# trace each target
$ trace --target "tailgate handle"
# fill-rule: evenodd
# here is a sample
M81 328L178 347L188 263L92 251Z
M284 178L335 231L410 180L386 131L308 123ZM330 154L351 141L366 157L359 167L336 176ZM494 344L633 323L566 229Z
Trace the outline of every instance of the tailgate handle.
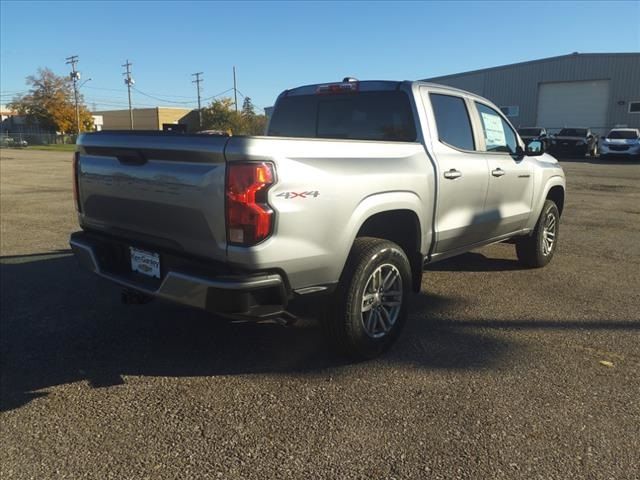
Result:
M141 165L147 162L146 158L142 152L138 150L119 150L115 155L119 162L124 164L133 165Z

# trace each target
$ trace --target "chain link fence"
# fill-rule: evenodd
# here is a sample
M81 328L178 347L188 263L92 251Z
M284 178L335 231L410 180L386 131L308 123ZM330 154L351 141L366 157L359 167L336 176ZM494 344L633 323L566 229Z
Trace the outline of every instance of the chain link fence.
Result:
M75 144L77 136L75 135L70 135L46 133L20 133L2 132L0 135L0 148L17 148L38 145L62 145L64 144L71 145Z

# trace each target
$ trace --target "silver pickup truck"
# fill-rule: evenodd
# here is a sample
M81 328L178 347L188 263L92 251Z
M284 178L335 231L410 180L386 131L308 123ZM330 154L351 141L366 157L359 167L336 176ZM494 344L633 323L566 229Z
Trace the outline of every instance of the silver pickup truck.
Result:
M285 319L293 304L313 304L332 342L344 352L359 358L372 358L390 347L407 319L411 292L420 291L423 266L491 243L509 240L515 244L518 258L527 267L542 267L550 261L557 247L560 217L565 199L565 177L557 161L536 140L525 146L508 120L492 102L467 92L426 82L357 81L349 78L337 83L305 86L284 91L278 98L265 136L246 137L150 132L102 132L80 136L74 162L74 180L80 231L71 235L70 244L80 263L95 273L125 287L127 298L158 297L237 319Z

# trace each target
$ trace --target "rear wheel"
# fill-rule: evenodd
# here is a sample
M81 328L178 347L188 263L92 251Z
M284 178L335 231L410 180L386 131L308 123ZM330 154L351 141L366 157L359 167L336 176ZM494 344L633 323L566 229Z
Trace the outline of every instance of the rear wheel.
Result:
M411 271L409 261L401 248L393 242L376 238L362 237L355 240L337 289L330 303L324 313L323 323L329 339L342 353L355 358L363 359L372 358L381 354L391 346L398 336L408 316L408 302L411 291Z
M516 251L519 261L524 265L529 267L538 268L543 267L551 261L557 247L559 231L559 211L555 203L552 200L546 199L543 208L533 233L527 237L518 238L516 242Z

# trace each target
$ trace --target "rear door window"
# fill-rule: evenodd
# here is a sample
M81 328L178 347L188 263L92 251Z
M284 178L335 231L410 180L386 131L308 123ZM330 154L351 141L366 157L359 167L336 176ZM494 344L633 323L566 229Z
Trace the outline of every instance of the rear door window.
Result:
M315 138L372 140L413 142L417 139L414 117L408 96L404 92L395 90L336 94L296 95L282 97L278 102L269 126L268 135Z
M475 144L470 120L464 99L460 97L431 93L430 98L436 122L439 140L448 145L465 150L475 150Z

